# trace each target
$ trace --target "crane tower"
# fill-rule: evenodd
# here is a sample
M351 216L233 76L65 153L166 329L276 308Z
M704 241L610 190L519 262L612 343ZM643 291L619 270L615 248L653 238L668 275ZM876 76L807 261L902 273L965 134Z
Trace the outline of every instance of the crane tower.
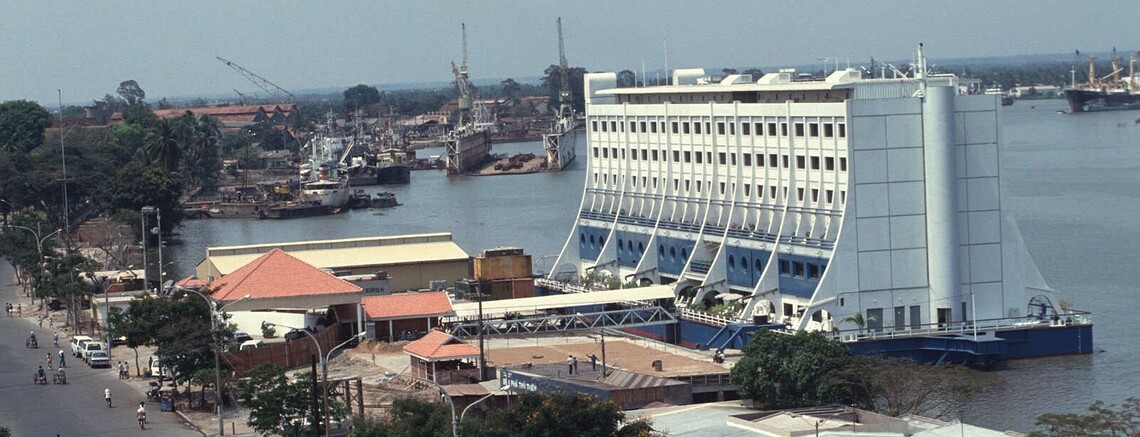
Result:
M244 77L249 80L265 92L276 95L280 93L285 95L289 103L294 102L294 95L290 92L255 73L244 68L233 62L220 57L215 58L238 72Z

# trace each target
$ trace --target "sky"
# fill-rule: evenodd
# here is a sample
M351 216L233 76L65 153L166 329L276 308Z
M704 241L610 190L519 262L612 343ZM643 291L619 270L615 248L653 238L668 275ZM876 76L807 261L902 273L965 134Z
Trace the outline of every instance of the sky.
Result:
M61 91L65 104L86 103L115 92L120 82L133 78L145 90L148 102L202 95L266 94L215 57L223 57L289 90L421 82L445 82L453 79L450 62L462 62L461 22L467 25L469 75L475 81L541 77L545 68L559 61L555 18L562 17L566 56L570 65L600 71L703 67L773 67L819 63L825 57L863 65L872 55L878 60L907 60L921 41L930 63L953 58L1102 51L1140 48L1132 18L1140 15L1140 1L989 1L817 1L594 1L441 1L437 0L249 1L126 0L112 1L0 0L0 101L29 99L54 108Z

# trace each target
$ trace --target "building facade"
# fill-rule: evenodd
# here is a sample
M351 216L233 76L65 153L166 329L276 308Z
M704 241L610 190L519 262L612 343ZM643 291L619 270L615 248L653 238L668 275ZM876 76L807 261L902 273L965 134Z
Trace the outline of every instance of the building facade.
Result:
M912 77L865 79L857 69L836 70L825 78L806 78L789 69L767 74L756 80L745 74L710 80L701 69L675 71L671 86L617 89L613 72L586 75L587 178L576 222L550 277L569 270L583 275L594 270L645 284L674 284L679 305L739 305L738 321L784 323L795 329L836 330L843 329L904 330L982 319L1027 316L1038 302L1053 302L1052 292L1027 254L1016 225L1003 213L1000 185L999 100L994 96L961 94L956 76L918 74Z

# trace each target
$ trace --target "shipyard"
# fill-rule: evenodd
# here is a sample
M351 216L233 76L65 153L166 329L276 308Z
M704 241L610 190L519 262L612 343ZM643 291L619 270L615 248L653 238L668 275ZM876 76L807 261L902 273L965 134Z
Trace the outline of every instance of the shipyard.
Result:
M64 71L56 78L33 63L0 92L0 291L6 303L0 330L25 346L5 349L1 370L16 377L0 410L0 435L123 435L153 431L165 435L518 435L783 436L1100 435L1133 408L1126 313L1134 285L1120 275L1139 242L1128 226L1135 183L1137 53L1071 37L1075 52L1027 24L1040 43L976 45L986 28L970 20L970 37L899 22L905 41L861 34L849 22L850 4L821 12L854 46L811 35L776 43L769 38L792 21L759 29L724 11L661 12L663 24L683 18L731 33L647 32L630 5L614 4L584 19L585 5L433 8L407 4L378 19L370 5L342 16L306 5L283 5L278 18L307 18L321 30L267 43L267 27L231 15L153 8L171 26L197 16L203 42L192 49L179 41L109 38L109 51L132 39L146 62L90 67L90 79L74 77L68 60L21 54ZM772 5L772 11L807 13L811 6ZM954 10L936 21L966 19Z

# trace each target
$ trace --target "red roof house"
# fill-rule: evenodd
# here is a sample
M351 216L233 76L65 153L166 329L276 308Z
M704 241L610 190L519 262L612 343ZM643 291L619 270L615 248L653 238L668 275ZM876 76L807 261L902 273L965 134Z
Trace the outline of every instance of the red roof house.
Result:
M412 292L370 296L363 297L361 302L374 338L391 342L417 336L438 326L440 317L456 315L447 292L438 292Z
M304 262L279 249L273 249L227 275L213 281L209 286L215 290L211 298L222 303L230 303L231 311L278 309L309 309L348 304L360 305L362 288Z
M442 385L449 384L463 384L479 382L478 359L481 353L480 349L442 331L431 330L423 337L404 346L403 351L411 356L411 369L414 377L432 380Z

